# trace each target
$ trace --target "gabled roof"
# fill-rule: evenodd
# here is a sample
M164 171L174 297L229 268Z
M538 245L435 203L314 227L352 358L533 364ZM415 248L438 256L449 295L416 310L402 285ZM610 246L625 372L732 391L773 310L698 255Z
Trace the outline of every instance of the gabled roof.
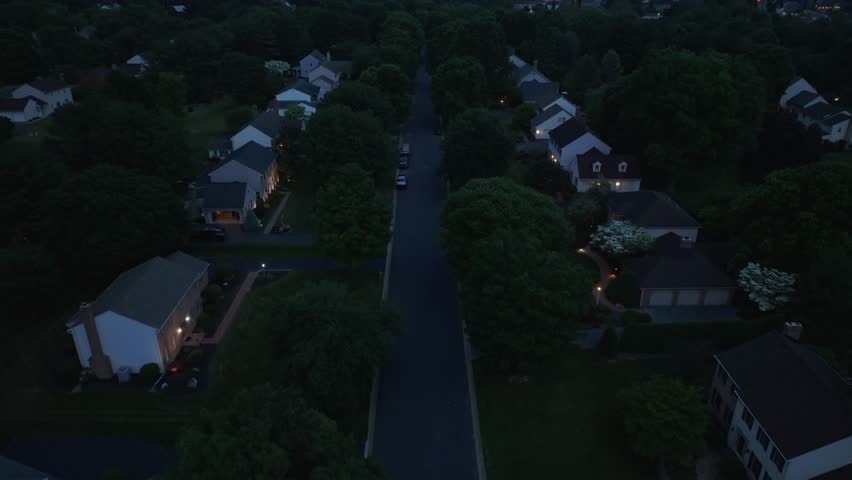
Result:
M295 90L301 92L310 96L314 97L318 95L320 91L319 87L316 86L304 79L298 79L289 85L283 88L279 93L280 94L290 90Z
M0 112L23 112L30 101L34 101L38 104L42 104L45 103L36 98L31 96L26 96L28 97L17 99L6 99L0 98Z
M612 192L607 195L607 205L611 214L616 215L636 225L643 227L672 227L691 228L700 227L699 223L667 195L661 192L642 190L631 192Z
M519 84L519 89L525 102L535 102L540 109L547 104L545 102L550 103L551 99L559 96L559 85L554 82L541 82L534 80L529 80Z
M324 75L321 75L317 77L311 82L323 81L329 85L332 86L336 83L335 82L334 80Z
M59 90L70 87L67 83L59 79L53 78L46 78L31 81L26 83L32 87L45 93Z
M813 351L803 345L797 344L773 331L715 356L735 382L738 393L757 421L788 460L833 442L852 435L852 401L848 386L826 362Z
M720 268L712 262L695 246L681 248L681 237L671 232L658 238L656 242L657 248L654 253L625 261L625 268L633 274L640 288L734 288L735 284L729 276Z
M245 205L245 199L248 187L246 183L242 182L228 182L224 183L210 183L204 187L203 191L204 201L203 199L202 209L209 210L241 210Z
M235 150L225 158L224 163L235 161L261 174L266 174L271 166L275 163L276 155L272 149L260 145L254 142L249 142Z
M577 155L577 176L581 179L593 179L601 176L607 179L640 179L639 162L633 155L617 154L605 155L593 148L589 153ZM599 161L601 165L600 172L594 172L593 165ZM626 172L619 171L619 165L626 162Z
M0 479L5 480L59 480L57 477L41 472L23 464L14 461L4 456L0 456Z
M326 56L319 52L318 50L314 49L314 50L304 57L303 56L303 60L309 57L312 57L317 60L321 62L325 61L327 60Z
M808 91L802 91L789 99L787 102L787 105L796 107L803 108L809 103L820 96L815 93Z
M525 64L518 67L515 67L512 72L512 76L515 81L519 81L525 76L529 74L534 72L539 74L544 78L548 78L534 67L534 66L529 64Z
M201 274L209 267L208 263L182 253L165 258L154 257L120 274L95 301L92 312L97 315L110 311L157 329L161 328L176 307ZM77 324L82 320L76 315L68 326Z
M530 124L534 127L560 114L562 114L568 119L572 118L573 116L557 105L554 105L536 115L531 121Z
M260 114L240 130L242 130L248 126L252 126L271 138L276 138L280 131L283 119L275 110L266 110Z
M842 109L827 103L820 102L805 108L803 113L811 119L831 125L845 120L849 118L849 113ZM841 117L835 121L830 121L835 117Z
M559 149L574 142L576 140L589 132L576 118L572 118L550 131L549 135Z
M342 73L339 69L338 65L334 62L328 61L326 61L322 63L316 68L323 67L324 67L330 71L338 75Z

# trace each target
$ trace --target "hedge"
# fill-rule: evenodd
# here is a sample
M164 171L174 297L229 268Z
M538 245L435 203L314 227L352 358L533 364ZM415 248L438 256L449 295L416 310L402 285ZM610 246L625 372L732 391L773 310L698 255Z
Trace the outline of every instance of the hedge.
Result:
M710 341L716 349L721 350L727 349L767 332L772 328L774 322L769 319L760 319L748 321L693 322L670 324L643 324L625 325L619 346L621 351L636 353L661 353L667 351L673 342L680 340L693 340Z
M634 308L639 306L640 300L640 290L634 277L628 273L623 274L611 280L605 291L606 297L611 303L620 304L627 308Z

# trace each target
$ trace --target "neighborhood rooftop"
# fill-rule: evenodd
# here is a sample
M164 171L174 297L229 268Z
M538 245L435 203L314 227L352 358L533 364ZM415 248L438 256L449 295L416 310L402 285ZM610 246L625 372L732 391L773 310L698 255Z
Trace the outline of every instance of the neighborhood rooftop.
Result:
M554 99L559 97L559 85L554 82L541 82L534 80L530 80L521 83L519 87L522 96L525 101L534 102L541 108L552 102Z
M236 161L245 166L261 174L266 174L271 166L275 162L276 156L275 152L270 148L264 147L254 142L249 142L235 150L224 160L227 161Z
M787 102L788 105L795 106L800 108L804 108L808 104L819 96L818 94L808 91L803 91L790 98Z
M320 87L313 84L304 79L299 79L284 87L280 93L285 92L289 90L296 90L306 94L313 97L320 93Z
M93 309L95 315L110 311L157 329L161 327L189 289L208 266L207 263L182 253L177 252L166 258L154 257L126 271L117 277L95 301ZM82 319L76 314L69 323L69 327L78 324Z
M5 480L59 480L58 477L53 476L12 460L4 456L0 456L0 479Z
M587 133L589 131L576 118L572 118L550 131L549 135L554 142L558 149L570 144Z
M818 354L774 332L757 338L717 355L718 360L736 384L737 392L785 457L789 459L852 435L852 402L848 386Z
M53 78L46 78L44 79L39 79L28 82L26 84L43 92L50 92L70 87L67 83L59 79Z
M611 213L642 227L699 227L699 223L667 195L660 192L643 190L631 192L612 192L607 195L607 204Z
M241 209L245 202L246 191L248 187L246 183L242 182L227 182L225 183L210 183L204 186L203 193L204 198L202 208L209 210Z
M531 125L539 125L547 120L560 114L571 115L566 112L558 105L554 105L541 112L537 115L530 121Z
M8 99L0 98L0 111L7 112L19 112L24 110L30 100L32 100L40 104L45 104L40 100L31 96L26 96L28 97L17 99Z
M593 179L601 176L607 179L640 179L639 162L633 155L619 154L604 155L596 149L592 149L591 151L577 156L577 161L578 177L582 179ZM595 173L594 169L594 163L600 163L600 171ZM620 172L619 166L625 163L626 169Z
M718 287L735 287L734 283L728 275L723 272L721 268L714 264L696 247L681 248L681 237L671 232L656 238L656 249L652 254L626 261L625 266L636 278L639 287L648 289L659 288L695 288Z
M277 138L283 124L283 117L279 116L277 112L273 110L267 110L255 117L248 125L252 126L263 133L272 138Z

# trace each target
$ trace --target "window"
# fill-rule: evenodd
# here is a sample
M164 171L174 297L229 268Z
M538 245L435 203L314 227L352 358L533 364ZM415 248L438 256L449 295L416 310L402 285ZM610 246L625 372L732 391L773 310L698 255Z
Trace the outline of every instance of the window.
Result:
M769 439L767 435L762 427L758 427L757 439L759 443L760 443L764 450L768 452L769 443Z
M754 418L747 409L744 408L743 411L742 415L742 419L750 429L753 427L754 423Z
M724 420L726 426L729 427L731 423L733 414L733 410L726 406L725 411L723 416Z
M753 475L755 479L760 478L761 472L762 474L763 469L762 465L758 458L752 453L751 458L749 464L749 468Z
M592 171L597 173L601 171L601 164L600 162L596 162L592 165L593 169L594 170Z
M777 446L773 445L772 452L770 455L770 460L774 463L780 473L781 471L782 473L786 460L779 450L778 450Z
M745 443L745 439L740 431L737 432L736 449L737 453L741 456L743 455L744 451Z
M621 162L618 166L618 171L622 173L626 172L627 170L627 163L625 162Z

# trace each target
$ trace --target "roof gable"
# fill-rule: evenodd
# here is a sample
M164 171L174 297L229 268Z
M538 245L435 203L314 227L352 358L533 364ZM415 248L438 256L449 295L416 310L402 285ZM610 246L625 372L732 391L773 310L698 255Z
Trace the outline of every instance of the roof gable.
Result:
M607 195L607 205L611 214L619 216L640 227L660 227L699 228L699 223L667 195L656 191L641 190L632 192L612 192Z
M815 93L808 91L802 91L789 99L786 103L790 106L793 106L803 108L809 103L820 96Z
M44 79L34 80L25 84L30 86L33 88L45 93L51 92L71 87L65 82L59 79L53 78L46 78Z
M260 145L254 142L249 142L234 151L226 157L225 162L235 161L261 174L266 174L275 161L276 155L272 149Z
M298 79L280 91L279 95L288 91L293 90L303 93L311 97L314 97L318 95L320 91L319 87L312 84L308 81L304 79Z
M636 277L639 288L734 288L735 284L729 276L700 252L696 247L680 248L681 238L672 232L661 237L657 242L658 248L655 253L626 261L624 266Z
M283 123L283 119L275 110L266 110L253 119L251 122L241 129L241 131L248 126L251 126L271 138L276 138L280 132L281 126Z
M566 117L566 120L572 118L572 115L557 105L554 105L549 108L543 111L534 117L531 121L531 126L537 126L551 119L552 118L562 114Z
M581 179L593 179L601 176L607 179L640 179L639 162L633 155L618 154L604 155L595 148L589 152L577 156L577 176ZM597 161L601 167L599 172L595 172L593 166ZM621 165L626 167L622 172Z
M587 129L575 118L572 118L550 131L550 137L554 142L556 146L560 149L572 143L587 133L589 133Z

